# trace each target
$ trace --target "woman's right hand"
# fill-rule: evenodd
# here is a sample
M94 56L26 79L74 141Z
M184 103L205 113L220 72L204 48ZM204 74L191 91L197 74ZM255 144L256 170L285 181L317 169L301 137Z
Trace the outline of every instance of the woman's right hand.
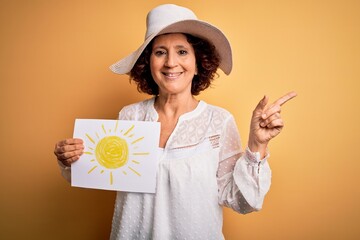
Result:
M78 160L83 153L84 149L83 140L78 138L69 138L56 143L54 151L54 153L59 161L60 161L66 166L71 166L72 163Z

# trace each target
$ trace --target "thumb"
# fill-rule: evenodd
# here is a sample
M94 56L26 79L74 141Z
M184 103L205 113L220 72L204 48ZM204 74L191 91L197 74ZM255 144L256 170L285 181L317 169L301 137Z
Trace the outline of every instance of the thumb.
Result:
M264 96L260 101L256 107L255 110L263 111L265 108L269 100L269 97L265 95Z

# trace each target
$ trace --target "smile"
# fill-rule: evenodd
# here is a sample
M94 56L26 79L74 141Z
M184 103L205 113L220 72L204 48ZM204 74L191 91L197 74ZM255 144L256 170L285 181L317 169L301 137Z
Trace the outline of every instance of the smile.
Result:
M163 76L164 75L169 78L175 78L181 75L182 73L183 72L169 73L163 72Z

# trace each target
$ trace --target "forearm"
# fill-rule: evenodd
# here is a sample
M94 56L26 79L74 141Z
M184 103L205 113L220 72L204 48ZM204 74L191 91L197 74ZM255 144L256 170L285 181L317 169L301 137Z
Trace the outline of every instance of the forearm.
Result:
M229 207L238 212L243 214L260 210L262 206L264 198L269 189L271 182L271 171L267 161L269 154L266 154L266 157L261 159L259 153L254 153L247 149L246 151L237 161L233 171L219 178L218 177L219 193L219 198L220 204Z
M71 167L65 166L62 162L58 161L59 169L60 167L61 174L65 179L67 181L70 183L71 183Z

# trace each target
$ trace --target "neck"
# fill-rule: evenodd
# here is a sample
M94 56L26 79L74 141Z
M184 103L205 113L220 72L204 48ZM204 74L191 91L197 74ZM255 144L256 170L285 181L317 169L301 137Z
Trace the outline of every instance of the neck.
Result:
M185 113L189 112L195 109L198 103L198 101L190 94L185 96L173 95L161 95L160 93L160 95L156 97L155 104L155 108L158 112L159 113L164 115L165 116L173 118L177 118L181 115Z

